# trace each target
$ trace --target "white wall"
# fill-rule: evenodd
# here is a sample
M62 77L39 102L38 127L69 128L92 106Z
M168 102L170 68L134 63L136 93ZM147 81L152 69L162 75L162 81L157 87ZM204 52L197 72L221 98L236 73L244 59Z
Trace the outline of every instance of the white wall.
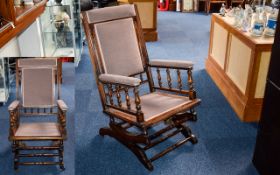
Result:
M43 57L44 55L43 47L42 42L42 36L40 26L40 22L38 18L37 18L35 22L32 24L23 32L17 37L19 45L20 53L21 53L21 57Z
M5 45L1 48L0 49L0 57L20 57L20 52L17 39L16 37L11 40Z

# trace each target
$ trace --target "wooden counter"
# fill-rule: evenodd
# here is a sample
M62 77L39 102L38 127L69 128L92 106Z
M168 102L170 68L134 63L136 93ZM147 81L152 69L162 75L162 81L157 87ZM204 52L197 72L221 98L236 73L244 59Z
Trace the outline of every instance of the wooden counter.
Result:
M145 41L156 41L158 40L157 25L157 1L155 0L118 0L119 5L128 3L132 4L136 4L139 14L141 23L143 30Z
M241 120L247 122L259 120L261 111L265 87L265 83L269 65L272 45L275 37L254 37L248 32L243 32L233 26L233 18L227 17L222 17L217 14L213 14L211 21L210 41L208 57L206 61L206 70L228 101Z
M31 6L28 6L14 7L13 2L13 0L2 1L2 0L0 2L0 10L2 14L1 14L6 20L11 22L4 27L0 29L0 48L6 44L6 43L19 34L23 31L35 21L37 17L38 17L44 12L46 3L47 3L47 0L43 0ZM15 28L13 28L11 24L13 24Z

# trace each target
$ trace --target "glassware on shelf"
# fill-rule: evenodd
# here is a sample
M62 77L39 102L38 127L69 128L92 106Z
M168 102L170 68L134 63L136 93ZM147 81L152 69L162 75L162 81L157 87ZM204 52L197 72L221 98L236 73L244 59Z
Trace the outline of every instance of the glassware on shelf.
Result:
M225 16L226 12L225 4L223 3L220 9L220 11L219 11L221 16Z
M276 27L277 23L278 11L277 13L276 9L273 9L271 13L268 18L266 26L264 33L267 36L274 36L275 34Z
M40 18L41 24L41 28L43 36L43 45L45 56L58 57L74 57L77 66L80 59L82 46L82 29L80 21L80 4L79 0L63 0L59 3L55 0L49 0L47 3L46 10Z
M31 6L35 4L34 3L33 0L23 0L25 7L27 5Z
M254 19L252 29L252 35L255 36L262 36L264 29L264 22L260 17L261 8L257 8L256 11L255 16L254 14Z
M21 6L23 1L21 0L14 0L14 6L16 7L20 7Z

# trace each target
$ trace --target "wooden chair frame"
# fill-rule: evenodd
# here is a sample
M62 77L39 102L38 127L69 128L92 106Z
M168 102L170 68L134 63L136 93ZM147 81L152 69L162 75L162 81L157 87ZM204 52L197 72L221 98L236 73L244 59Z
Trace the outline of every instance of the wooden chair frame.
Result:
M137 7L133 5L136 12L136 16L128 17L133 19L142 60L144 67L144 71L135 75L130 75L130 77L139 77L142 82L138 85L131 85L124 83L101 81L100 75L104 74L104 70L98 66L98 58L100 58L100 52L96 37L94 30L94 25L99 23L94 23L90 24L87 18L87 14L83 12L83 23L89 48L92 64L95 71L95 78L103 107L103 112L109 116L110 120L109 127L101 128L98 133L102 136L108 135L114 138L124 145L133 152L144 166L149 170L153 170L152 162L189 141L194 144L197 143L197 138L192 134L191 129L184 124L188 120L197 121L197 116L194 107L200 103L200 99L196 99L196 92L193 85L192 70L192 66L187 67L158 65L151 62L149 62L148 55L138 14ZM165 91L187 96L192 100L185 109L176 109L181 112L170 111L167 115L158 117L153 119L148 122L144 120L144 115L141 109L141 101L139 93L140 85L148 83L150 92L155 92L156 90ZM145 153L145 151L178 134L179 133L183 134L184 138L166 149L150 158L149 159ZM171 69L175 69L178 77L178 88L172 87L172 81L170 71ZM184 90L181 75L181 71L186 71L188 76L188 90ZM161 80L161 74L162 69L166 70L168 86L165 88ZM161 123L165 123L165 126L161 129L152 133L150 129L155 125ZM158 82L158 85L155 85L152 75L152 69L156 69ZM135 117L134 121L127 119L126 115L131 115ZM121 91L124 95L125 103L122 102ZM135 105L137 109L132 109L131 105L132 101ZM130 97L129 90L133 91L133 99ZM138 132L130 131L131 128L136 128ZM123 19L125 18L113 19L116 20Z
M14 154L14 169L17 170L20 165L59 165L62 170L64 170L64 163L63 159L64 155L64 141L67 137L66 124L66 113L68 108L64 102L60 99L60 94L61 76L58 76L61 74L60 69L55 68L56 74L57 98L57 105L50 107L23 107L20 101L19 96L19 92L21 81L21 69L18 65L18 61L17 59L16 68L16 88L17 100L11 103L9 107L10 119L10 124L9 139L12 143L12 151ZM16 136L15 134L20 124L20 117L31 117L34 116L57 116L57 119L61 136ZM37 162L33 161L29 162L19 162L22 157L28 158L37 157L58 157L60 161L48 162ZM37 141L49 141L53 142L51 146L29 146L25 143L26 141L30 142ZM51 153L33 153L37 150L52 151ZM26 153L26 151L34 151L30 153ZM21 153L21 151L25 151L25 153ZM57 153L53 153L53 151L57 151Z

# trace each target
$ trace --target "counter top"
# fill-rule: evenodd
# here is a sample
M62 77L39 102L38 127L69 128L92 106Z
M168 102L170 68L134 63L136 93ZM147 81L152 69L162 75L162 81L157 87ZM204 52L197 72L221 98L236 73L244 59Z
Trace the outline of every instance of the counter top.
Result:
M270 37L263 35L259 37L255 36L254 36L249 32L245 32L238 28L237 28L233 25L234 23L234 18L232 17L226 16L224 17L218 14L219 13L215 13L211 15L216 18L221 20L220 21L226 24L231 28L241 35L242 35L250 41L248 42L251 42L256 45L272 45L274 41L274 37Z

